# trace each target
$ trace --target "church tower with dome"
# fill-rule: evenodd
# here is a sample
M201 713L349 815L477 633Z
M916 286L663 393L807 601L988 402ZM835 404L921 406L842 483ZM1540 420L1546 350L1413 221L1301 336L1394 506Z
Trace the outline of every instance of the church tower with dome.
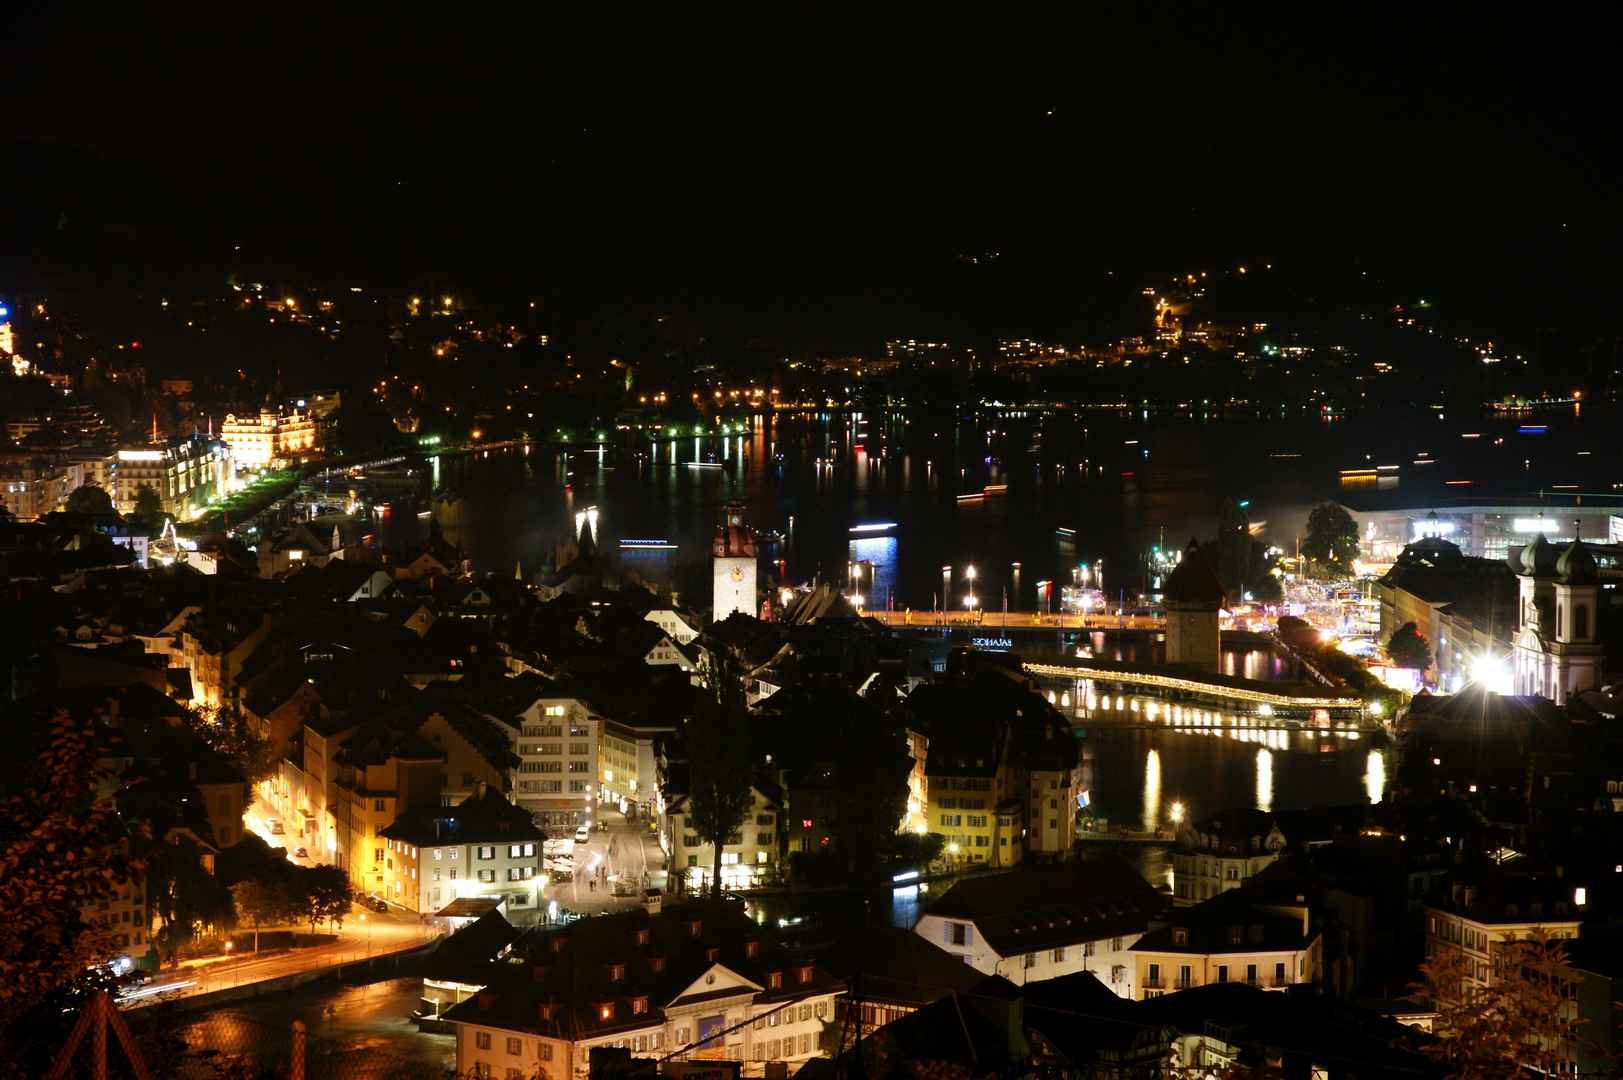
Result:
M1520 579L1519 626L1514 649L1514 686L1517 695L1540 695L1562 705L1570 694L1601 686L1602 649L1595 638L1599 577L1596 559L1580 539L1561 552L1541 532L1509 562Z
M713 543L713 596L712 623L720 623L735 612L742 612L752 617L757 616L757 550L754 530L744 524L742 501L734 497L725 507L725 523L717 529Z

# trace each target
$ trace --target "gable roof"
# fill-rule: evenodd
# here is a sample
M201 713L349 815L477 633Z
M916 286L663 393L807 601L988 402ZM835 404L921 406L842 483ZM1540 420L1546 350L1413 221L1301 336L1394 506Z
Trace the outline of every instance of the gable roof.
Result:
M924 913L929 916L971 921L989 945L1003 956L1141 932L1147 927L1149 916L1162 904L1158 892L1126 860L1115 854L1099 858L959 881Z

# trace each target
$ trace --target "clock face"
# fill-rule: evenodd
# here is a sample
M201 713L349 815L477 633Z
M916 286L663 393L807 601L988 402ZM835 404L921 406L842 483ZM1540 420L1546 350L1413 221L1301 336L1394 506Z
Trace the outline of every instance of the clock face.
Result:
M742 583L745 577L745 572L743 567L739 566L734 566L730 571L729 577L735 584Z

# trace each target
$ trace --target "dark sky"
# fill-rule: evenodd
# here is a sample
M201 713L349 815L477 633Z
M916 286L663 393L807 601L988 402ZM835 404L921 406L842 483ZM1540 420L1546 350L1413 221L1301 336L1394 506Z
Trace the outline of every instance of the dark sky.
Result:
M1575 279L1607 274L1620 234L1618 77L1606 36L1587 18L1457 5L1417 16L1302 4L1246 19L1158 4L1141 16L1100 18L1095 6L889 6L881 17L853 8L691 5L674 15L648 4L515 19L368 5L371 17L286 5L90 9L61 4L9 22L0 137L79 146L158 181L196 229L256 275L394 284L431 277L488 295L715 321L739 330L821 342L998 323L1000 332L1074 333L1106 294L1151 272L1225 267L1252 260L1367 260L1461 267L1559 295Z

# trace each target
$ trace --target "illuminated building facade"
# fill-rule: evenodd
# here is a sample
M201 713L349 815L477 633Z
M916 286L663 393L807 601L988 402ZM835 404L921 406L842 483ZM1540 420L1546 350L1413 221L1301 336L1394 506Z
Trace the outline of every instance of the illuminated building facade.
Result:
M713 601L712 620L719 623L735 612L742 612L752 617L757 616L757 551L754 531L743 523L743 504L736 498L727 503L725 525L718 529L713 542Z
M289 415L265 408L256 416L239 417L228 413L221 428L221 436L229 447L236 465L260 470L280 459L292 459L313 451L316 443L316 425L313 418L296 410Z
M112 491L116 508L121 512L134 511L139 490L143 484L157 491L164 511L184 520L195 516L208 501L223 494L234 476L233 464L226 446L219 441L193 437L121 449L117 453L116 479Z

